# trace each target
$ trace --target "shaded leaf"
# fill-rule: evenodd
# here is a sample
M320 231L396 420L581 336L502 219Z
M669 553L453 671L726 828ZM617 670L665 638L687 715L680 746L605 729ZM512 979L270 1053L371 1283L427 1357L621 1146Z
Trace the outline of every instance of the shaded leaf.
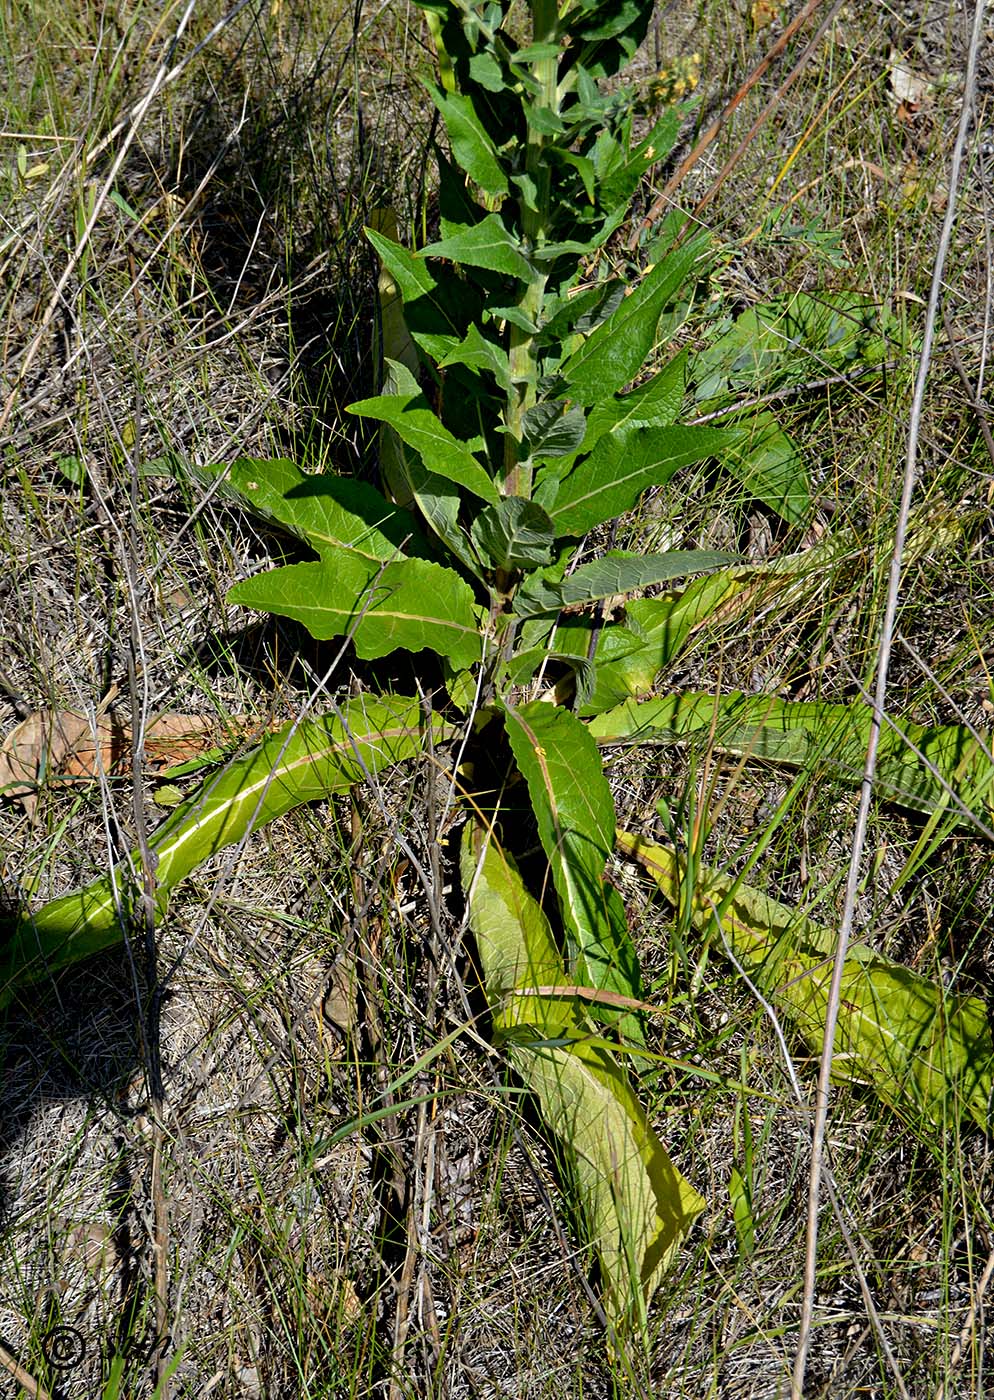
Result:
M419 370L419 358L417 348L405 319L401 289L387 261L380 256L377 286L379 310L378 333L375 337L374 356L381 393L395 393L401 388L390 368L390 362L402 364L415 381ZM413 497L404 467L404 448L390 424L382 423L379 430L379 462L381 478L393 501L403 509L412 505ZM397 233L396 217L390 207L382 206L371 211L370 221L373 229L395 241ZM384 240L383 248L397 248L396 241L388 243ZM414 298L421 294L421 286L415 283Z
M955 993L866 947L856 944L845 959L833 1068L836 1078L870 1085L882 1100L906 1113L923 1114L939 1128L965 1114L986 1130L990 1125L991 1096L994 1091L994 1045L984 1003L978 998ZM689 911L694 926L705 933L719 924L730 949L759 987L794 1024L814 1054L821 1054L836 936L835 931L731 878L698 868ZM674 850L644 843L636 836L620 832L619 845L647 868L668 900L680 907L685 896L684 872Z
M525 889L513 861L493 844L481 828L468 824L463 835L461 862L462 882L496 1031L515 1070L538 1099L542 1119L559 1141L583 1214L587 1234L599 1257L607 1313L612 1323L637 1327L644 1336L646 1306L705 1203L677 1170L650 1125L627 1076L606 1044L592 1036L591 1024L577 999L515 994L518 990L561 985L564 969L542 909Z
M497 384L506 391L510 391L511 383L508 356L504 348L485 337L474 323L469 329L464 340L450 350L445 356L438 359L438 367L442 369L457 365L486 370L494 374Z

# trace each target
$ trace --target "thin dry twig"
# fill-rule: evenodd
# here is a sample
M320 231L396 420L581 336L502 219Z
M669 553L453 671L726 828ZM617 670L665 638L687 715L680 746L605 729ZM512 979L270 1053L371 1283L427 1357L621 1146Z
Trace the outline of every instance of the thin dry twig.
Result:
M930 368L942 290L942 279L956 215L958 188L973 106L977 68L985 10L984 0L976 0L964 84L959 127L951 161L947 208L935 258L920 359L909 420L907 451L878 653L873 712L857 820L853 838L842 922L835 954L816 1097L809 1182L805 1271L802 1311L791 1389L792 1400L803 1400L805 1373L810 1343L816 1281L819 1211L833 1053L846 954L854 921L876 769L877 754L886 705L889 668L901 582L904 548L917 474L917 462L924 397Z
M53 1400L50 1392L27 1371L13 1355L0 1344L0 1368L8 1372L22 1389L35 1400Z
M110 169L102 187L95 199L92 211L80 235L75 248L47 303L39 326L24 355L17 378L0 415L0 432L4 428L16 403L20 385L28 373L62 300L63 295L76 269L82 260L128 152L137 136L141 123L155 98L170 76L164 62L160 67L148 91L135 109L130 128L111 164ZM181 38L194 11L196 0L188 0L169 50L170 54Z
M635 251L640 239L663 213L677 190L725 125L734 112L799 30L805 25L824 0L808 0L803 8L788 26L723 109L717 119L708 127L671 177L633 233L629 243L629 251Z
M949 1367L950 1373L954 1372L959 1366L965 1350L969 1343L976 1324L978 1313L983 1305L984 1298L994 1273L994 1249L992 1249L986 1262L985 1268L976 1290L964 1324L950 1358ZM938 1387L933 1400L945 1400L946 1392L946 1384L944 1380Z
M757 133L773 112L779 109L787 92L801 74L842 7L844 0L835 0L835 2L802 52L797 62L774 92L752 124L746 134L710 185L705 195L694 207L693 213L696 218L713 201L752 143Z
M969 404L977 420L989 457L994 465L994 441L986 409L978 397L975 389L968 377L957 345L955 331L952 325L947 306L942 307L943 322L955 368L963 386Z

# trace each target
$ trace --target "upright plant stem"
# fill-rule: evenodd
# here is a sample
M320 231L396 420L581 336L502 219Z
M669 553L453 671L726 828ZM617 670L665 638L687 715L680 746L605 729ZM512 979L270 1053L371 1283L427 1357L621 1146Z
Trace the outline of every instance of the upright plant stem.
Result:
M522 462L522 421L527 410L536 402L538 374L537 346L534 333L514 324L510 327L509 354L511 382L506 419L504 493L531 497L531 469ZM529 122L527 131L525 170L532 183L534 208L524 196L521 201L522 228L528 252L541 247L547 240L550 205L550 170L545 157L545 135ZM536 109L558 116L558 60L555 52L534 61L532 72L540 90L532 105ZM532 0L533 44L553 46L558 44L558 0ZM534 263L532 276L518 305L531 324L536 324L541 310L547 277Z

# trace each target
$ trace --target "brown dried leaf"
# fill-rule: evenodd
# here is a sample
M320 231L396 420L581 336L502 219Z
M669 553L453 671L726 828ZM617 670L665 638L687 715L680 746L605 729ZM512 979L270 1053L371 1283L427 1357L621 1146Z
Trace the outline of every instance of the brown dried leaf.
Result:
M0 797L18 799L31 816L37 804L37 791L49 774L80 780L121 770L131 751L131 730L110 714L98 717L95 728L90 716L70 710L43 710L32 713L0 742ZM164 715L152 721L145 730L144 748L148 761L155 766L165 766L190 760L225 741L217 720L214 716ZM248 718L232 721L244 728L253 728Z
M30 816L37 805L36 791L50 773L73 777L94 777L101 771L110 772L122 753L124 734L108 715L98 719L95 730L89 717L74 711L35 711L11 731L0 745L0 796L19 799Z

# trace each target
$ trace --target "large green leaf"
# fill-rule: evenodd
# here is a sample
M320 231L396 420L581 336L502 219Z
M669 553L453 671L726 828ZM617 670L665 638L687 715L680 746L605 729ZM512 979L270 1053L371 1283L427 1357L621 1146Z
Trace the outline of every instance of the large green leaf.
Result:
M572 397L582 405L596 404L622 388L636 376L655 345L657 324L664 307L687 281L700 257L705 239L693 238L671 253L653 268L607 320L597 327L561 367Z
M398 313L410 337L430 353L437 345L455 346L462 340L480 307L479 294L464 283L454 287L451 279L437 280L423 258L395 241L396 221L389 208L372 211L383 232L368 227L365 232L381 261L381 277L385 274L381 292L381 310L387 313L383 337L383 354L388 357L401 360L412 373L417 371L417 357L405 348L408 335L401 332L397 319Z
M599 1257L607 1313L612 1323L638 1327L644 1336L646 1306L705 1202L679 1173L653 1131L625 1073L605 1042L598 1038L578 998L542 995L541 988L562 988L567 977L543 910L525 888L515 865L478 826L467 824L462 841L461 877L496 1033L518 1075L538 1099L542 1119L558 1140L579 1200L588 1236Z
M494 375L497 385L506 392L510 390L511 384L510 371L507 351L500 345L485 337L476 325L472 324L463 340L438 359L438 368L443 369L457 365L472 369L480 369L488 371Z
M764 503L789 524L804 525L810 517L812 506L806 470L799 449L769 413L755 413L739 421L738 432L721 453L722 465L743 483L750 494Z
M522 424L524 436L530 455L536 459L562 457L576 451L583 441L586 428L585 416L582 409L575 407L563 412L564 404L560 401L543 400L536 404L524 414Z
M551 511L559 535L578 536L632 508L644 490L651 486L664 484L681 467L722 453L730 438L730 431L703 427L672 427L629 429L603 435L591 453L574 468L561 484Z
M344 791L370 774L414 756L420 749L423 713L419 700L392 696L376 699L363 696L346 703L340 717L291 724L271 735L249 756L232 760L193 797L176 808L150 839L159 900L208 858L296 806ZM19 917L0 948L0 1006L14 998L18 989L121 941L127 923L141 859L136 852L109 875L70 895L52 901L34 914Z
M532 269L522 250L519 240L507 230L497 214L489 214L478 223L460 228L438 242L426 246L422 251L422 256L443 257L464 265L490 270L513 277L527 283L532 276Z
M589 411L585 446L591 447L607 432L643 427L672 426L678 418L683 400L688 352L682 352L651 378L627 394L616 394L598 401Z
M499 495L492 481L466 444L454 437L428 405L427 400L408 370L396 362L389 362L401 391L381 395L348 405L349 412L390 424L402 440L417 452L428 471L461 485L491 504L497 504Z
M474 109L471 100L467 95L432 89L431 94L434 102L444 120L452 153L458 163L482 189L493 197L508 193L507 179L496 148Z
M232 587L228 601L294 618L303 624L314 637L323 640L352 633L357 656L368 659L386 655L399 647L414 652L427 648L449 658L458 669L473 664L481 655L480 614L469 586L451 569L419 559L398 559L376 568L351 551L342 550L317 562L288 566L256 576Z
M590 730L598 743L679 742L696 734L712 735L715 749L769 762L826 771L857 783L862 777L872 715L870 707L864 703L792 702L765 695L746 696L736 691L720 697L697 691L642 701L630 701L591 720ZM963 724L929 727L891 719L881 731L876 770L876 789L880 795L928 814L948 805L950 787L967 810L964 821L972 811L986 820L994 788L994 766L984 748ZM955 803L949 807L952 817L960 810Z
M514 612L525 617L626 594L637 589L664 582L696 572L707 572L735 562L734 556L708 551L673 551L663 554L642 555L616 551L581 566L564 578L547 578L540 573L527 576L515 597Z
M374 562L389 559L419 535L411 516L390 503L370 484L328 475L306 475L290 460L241 458L232 464L228 480L252 509L264 517L277 522L309 544L319 555L344 546Z
M627 601L624 610L624 622L603 624L596 636L594 684L579 702L578 713L582 716L593 716L650 693L659 673L676 658L698 626L747 586L738 572L724 571L694 580L684 588L655 597ZM562 651L587 658L597 620L591 615L572 615L561 619L555 634L555 646Z
M852 363L877 364L906 347L899 320L887 306L862 293L818 291L817 295L795 290L776 300L752 306L721 327L722 335L695 355L693 364L697 401L714 402L718 396L761 387L764 391L783 383L810 379L813 356L823 370L843 369Z
M881 1099L915 1118L922 1113L939 1128L965 1114L986 1130L989 1126L994 1079L994 1042L983 1000L951 991L861 944L851 948L845 961L833 1067L837 1079L870 1084ZM694 927L707 933L719 925L729 948L758 986L794 1024L815 1055L822 1052L836 931L734 879L699 868L688 911ZM646 866L669 901L680 908L686 897L685 875L675 852L619 831L619 845Z
M555 535L551 519L539 504L521 497L511 496L503 498L498 506L485 508L474 520L471 533L474 544L484 557L497 567L506 570L548 564Z
M516 763L526 781L542 844L549 860L572 956L576 959L578 976L590 985L640 997L638 961L626 925L619 923L610 885L604 881L605 864L614 844L614 803L596 745L583 724L566 710L540 701L505 709L505 725Z

